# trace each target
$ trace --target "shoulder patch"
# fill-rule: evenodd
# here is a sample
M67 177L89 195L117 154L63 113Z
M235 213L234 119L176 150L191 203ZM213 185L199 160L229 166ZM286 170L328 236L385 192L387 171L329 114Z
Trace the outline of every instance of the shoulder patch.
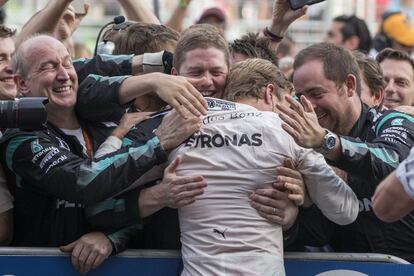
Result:
M397 118L393 120L392 119L391 124L393 126L399 126L403 125L403 122L404 118Z
M31 142L31 150L33 154L35 154L41 151L42 149L43 151L43 147L40 145L39 140L40 139L35 139L35 140Z

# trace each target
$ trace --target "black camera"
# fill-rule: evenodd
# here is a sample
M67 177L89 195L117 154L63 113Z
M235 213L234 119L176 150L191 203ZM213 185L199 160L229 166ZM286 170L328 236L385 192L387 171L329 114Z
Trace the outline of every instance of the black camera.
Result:
M13 101L0 101L0 128L19 128L23 130L33 130L42 129L47 120L47 115L45 105L48 101L48 97L23 97L25 98L20 98Z

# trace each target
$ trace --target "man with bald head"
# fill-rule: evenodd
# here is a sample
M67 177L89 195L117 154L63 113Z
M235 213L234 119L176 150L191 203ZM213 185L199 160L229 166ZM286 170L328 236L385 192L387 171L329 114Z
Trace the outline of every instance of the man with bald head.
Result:
M86 205L93 204L114 196L129 186L144 173L155 165L162 163L166 160L165 150L171 149L180 144L198 128L200 119L193 117L184 120L176 111L165 117L157 131L148 135L141 141L134 141L129 145L99 159L94 159L93 154L98 146L94 139L94 128L84 122L79 121L74 110L77 96L78 80L69 53L62 43L50 36L40 35L26 40L17 50L12 63L18 89L25 96L35 97L48 96L49 102L46 106L48 118L45 129L38 131L23 131L16 129L8 129L1 141L1 160L5 168L11 192L15 198L15 236L12 244L16 246L59 246L72 243L80 237L88 235L81 248L76 248L81 257L87 255L89 266L95 265L99 259L105 259L112 251L117 249L117 233L85 233L101 230L91 228L86 219L84 209ZM119 219L124 215L126 220L138 221L138 193L130 194L120 201L122 211L116 214ZM146 84L139 86L139 79L124 77L117 82L109 81L108 89L116 89L127 94L139 88L148 94L153 88ZM106 254L85 254L90 248ZM84 266L80 268L81 272L89 270ZM176 128L173 138L169 133Z

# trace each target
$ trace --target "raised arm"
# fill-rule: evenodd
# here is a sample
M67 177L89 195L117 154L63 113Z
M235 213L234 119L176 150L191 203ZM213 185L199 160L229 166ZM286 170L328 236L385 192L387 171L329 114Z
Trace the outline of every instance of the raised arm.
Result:
M45 8L33 15L29 20L23 27L21 31L18 35L15 40L16 48L25 40L32 35L39 33L48 33L52 34L55 30L58 24L60 19L66 10L73 0L56 0L52 1L49 1Z
M188 9L188 5L190 4L191 0L179 0L179 2L172 15L168 22L165 25L179 32L183 32L183 20L186 14Z
M273 9L271 22L263 34L271 39L271 46L273 51L276 51L282 39L285 35L287 31L289 26L296 20L306 14L308 7L309 6L305 6L297 10L293 10L289 7L288 0L275 0L273 5Z
M129 20L140 22L157 24L161 24L159 20L148 7L148 6L143 3L145 1L139 0L118 0L126 15Z

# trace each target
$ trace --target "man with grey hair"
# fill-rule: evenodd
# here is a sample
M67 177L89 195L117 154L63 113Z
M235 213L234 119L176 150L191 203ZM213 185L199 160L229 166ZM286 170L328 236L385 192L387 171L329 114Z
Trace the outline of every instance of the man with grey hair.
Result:
M2 150L1 161L5 168L11 191L15 198L15 237L12 244L20 246L58 246L71 243L72 261L81 272L87 272L90 268L99 265L112 251L116 251L120 234L116 232L101 233L99 229L93 229L87 222L84 210L85 206L113 197L129 186L144 173L155 165L166 161L166 151L174 148L200 127L200 118L187 114L186 119L174 112L165 117L155 133L148 133L143 141L135 141L120 150L97 159L92 156L98 145L94 139L94 128L86 123L79 121L74 108L77 96L78 80L69 53L62 43L51 37L44 35L39 35L26 40L18 49L13 59L13 67L18 88L22 95L34 97L47 96L50 102L46 105L48 120L44 130L27 132L14 129L7 130L0 144ZM118 89L120 95L129 95L139 89L144 94L159 89L155 85L147 83L137 77L118 77L114 80L108 79L108 89ZM130 193L118 201L122 208L117 209L117 218L138 222L138 205L140 194Z

